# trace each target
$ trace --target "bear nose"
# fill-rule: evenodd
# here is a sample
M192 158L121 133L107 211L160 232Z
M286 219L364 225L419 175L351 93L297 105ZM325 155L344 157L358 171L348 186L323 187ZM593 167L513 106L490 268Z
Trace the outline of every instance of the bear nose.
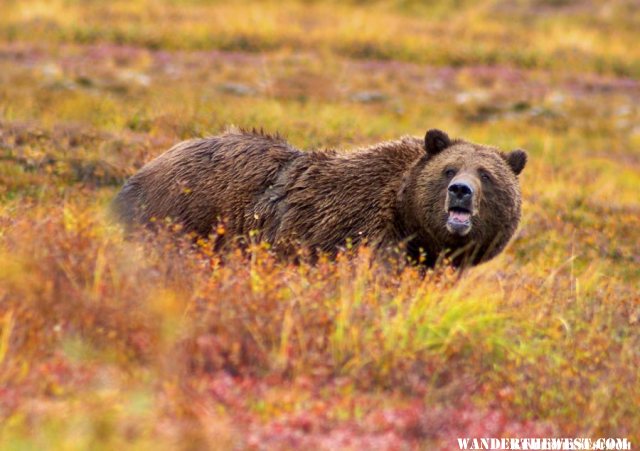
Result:
M467 200L471 198L473 194L473 190L471 186L464 182L456 182L449 185L448 190L450 194L459 200Z

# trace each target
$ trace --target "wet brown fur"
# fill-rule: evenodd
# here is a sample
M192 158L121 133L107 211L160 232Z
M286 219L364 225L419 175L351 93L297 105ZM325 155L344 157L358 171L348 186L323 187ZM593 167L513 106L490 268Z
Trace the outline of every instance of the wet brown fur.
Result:
M428 143L441 135L431 133L424 139L408 137L345 153L330 150L301 152L277 136L232 129L219 136L182 142L147 164L125 184L114 203L117 214L127 224L144 223L167 217L183 225L186 231L207 237L221 221L226 227L225 237L246 237L257 231L257 238L271 243L277 251L289 255L299 243L313 253L322 252L332 256L349 241L354 246L364 242L382 252L401 249L414 259L432 266L443 251L453 252L455 261L476 263L489 259L503 249L516 228L520 215L520 193L516 175L509 165L508 156L494 148L472 144L464 141L451 141L441 132L446 142ZM475 178L480 167L492 175L493 184L483 184L478 203L479 214L473 217L471 233L466 237L452 237L444 227L447 215L444 205L448 182L442 172L451 165Z

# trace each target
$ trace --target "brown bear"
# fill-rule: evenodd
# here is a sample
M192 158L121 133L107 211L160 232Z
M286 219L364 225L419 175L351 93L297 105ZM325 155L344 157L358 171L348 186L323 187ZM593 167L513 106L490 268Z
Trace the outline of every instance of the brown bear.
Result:
M441 130L429 130L424 138L407 137L348 152L329 150L302 152L281 138L260 132L231 129L218 136L182 142L147 164L125 184L115 200L115 211L126 224L147 223L168 217L182 225L186 231L207 237L220 223L224 223L226 243L246 242L249 236L270 243L277 252L287 255L297 247L306 249L313 255L321 253L333 256L347 245L355 246L365 242L379 253L400 252L411 260L431 266L442 256L447 256L457 265L486 261L499 253L514 233L520 218L521 196L517 177L526 165L527 155L521 149L505 153L493 147L452 139Z

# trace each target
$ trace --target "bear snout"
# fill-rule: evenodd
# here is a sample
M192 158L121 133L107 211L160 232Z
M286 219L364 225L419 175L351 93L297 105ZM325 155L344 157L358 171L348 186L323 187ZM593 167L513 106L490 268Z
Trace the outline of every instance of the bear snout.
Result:
M447 230L454 235L463 236L467 235L470 231L472 227L471 217L475 212L475 192L473 184L463 179L455 179L448 185L446 198L445 209L448 215L446 225Z

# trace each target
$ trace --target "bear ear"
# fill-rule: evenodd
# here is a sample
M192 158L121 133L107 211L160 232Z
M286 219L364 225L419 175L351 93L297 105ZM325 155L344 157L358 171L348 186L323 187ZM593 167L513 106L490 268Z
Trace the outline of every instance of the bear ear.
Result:
M517 149L519 150L514 150L509 153L505 155L505 159L508 164L516 175L520 174L524 168L527 162L527 154L525 151Z
M425 149L428 155L432 156L437 154L443 150L451 145L451 141L448 135L444 132L440 130L436 129L431 129L426 133L425 140Z

